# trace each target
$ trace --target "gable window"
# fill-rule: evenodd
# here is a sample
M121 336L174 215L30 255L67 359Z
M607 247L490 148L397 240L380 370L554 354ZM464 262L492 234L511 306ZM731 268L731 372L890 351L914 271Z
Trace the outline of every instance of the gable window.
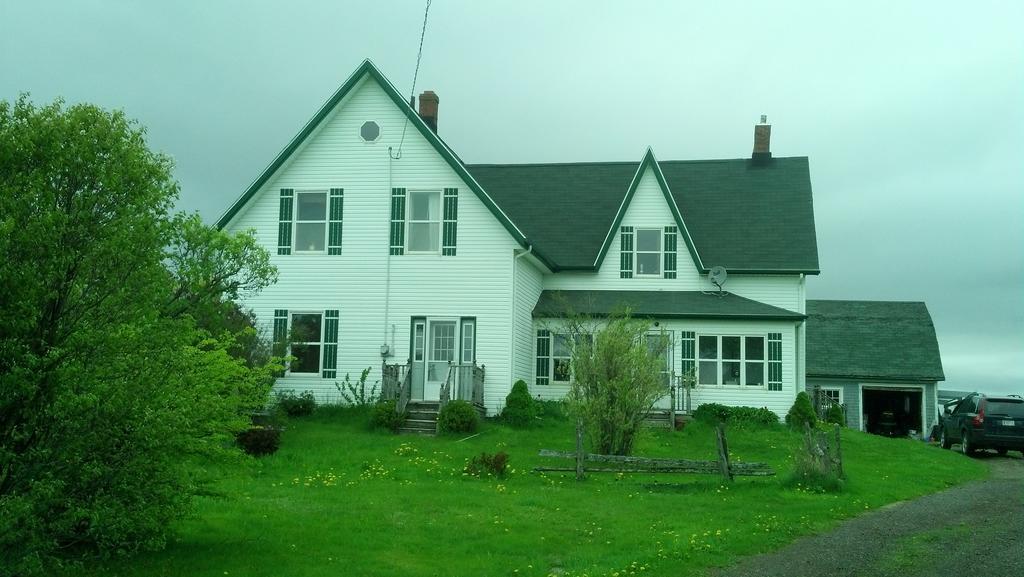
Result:
M317 191L313 192L296 192L296 206L295 229L293 244L294 252L324 252L326 247L327 225L327 191Z
M440 253L441 207L441 191L409 191L409 212L407 224L408 253Z
M373 143L380 137L380 126L374 121L365 121L360 128L360 136L363 141Z
M708 386L765 386L765 336L731 336L699 335L698 340L698 384Z
M662 229L645 229L637 228L636 233L636 276L660 276L662 259Z
M294 374L316 374L320 372L321 351L323 340L323 316L319 313L292 313L291 318L291 356L295 357L290 363L290 372Z

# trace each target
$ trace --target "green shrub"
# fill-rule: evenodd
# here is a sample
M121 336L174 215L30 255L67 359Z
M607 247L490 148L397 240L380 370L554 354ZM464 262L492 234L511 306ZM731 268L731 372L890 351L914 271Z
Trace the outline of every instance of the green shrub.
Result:
M536 407L538 416L544 419L563 421L567 419L566 406L564 400L535 400L534 403Z
M378 385L379 381L374 383L368 388L367 383L368 376L373 368L369 367L362 370L357 382L352 382L349 373L346 373L343 381L334 383L344 401L349 404L358 407L362 407L375 405L379 399L377 383Z
M769 426L778 424L779 418L774 412L764 407L760 408L745 406L732 407L716 403L706 403L698 406L693 413L693 419L700 421L713 424L721 422L737 426Z
M535 400L530 396L526 381L521 380L517 380L513 386L511 391L506 398L506 404L501 414L501 419L511 426L519 428L526 427L533 423L537 415L537 409Z
M717 403L705 403L698 406L693 412L693 416L694 420L715 424L719 422L727 422L731 413L731 407Z
M466 433L476 431L479 425L479 415L474 407L468 402L461 400L456 400L448 403L442 408L438 415L438 430L443 433Z
M832 404L829 408L826 414L826 422L833 424L838 424L842 426L846 426L846 416L842 406L838 404Z
M372 428L386 430L396 433L408 417L408 410L401 414L396 413L396 401L392 400L378 402L373 408L370 423Z
M776 413L764 407L758 408L745 406L731 408L728 420L730 424L741 426L749 425L754 426L770 426L779 424L779 418Z
M509 475L509 471L508 465L509 457L507 453L502 450L492 455L484 452L468 461L464 469L465 474L476 477L491 476L500 479L504 479Z
M316 400L312 392L307 390L298 395L293 391L276 392L277 408L285 413L288 417L298 417L311 415L316 410L317 404Z
M236 437L238 445L248 454L254 456L261 456L275 453L278 449L280 444L280 429L272 426L262 426L256 425L247 430L240 432Z
M803 429L805 423L809 425L813 428L817 423L817 418L810 399L806 392L801 391L797 396L792 406L786 416L785 421L790 427L798 429Z

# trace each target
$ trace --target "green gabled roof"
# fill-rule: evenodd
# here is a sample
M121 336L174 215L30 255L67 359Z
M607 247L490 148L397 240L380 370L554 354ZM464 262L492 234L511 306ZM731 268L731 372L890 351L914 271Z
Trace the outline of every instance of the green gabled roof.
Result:
M409 121L464 181L518 243L526 247L531 244L522 232L475 180L461 160L423 121L417 113L383 74L367 58L346 81L330 98L247 189L243 194L218 220L217 226L223 228L287 161L345 97L368 75L375 80ZM534 246L533 255L547 266L551 266L542 250Z
M634 317L666 319L727 319L799 321L805 318L802 314L769 305L726 292L716 293L697 291L648 291L544 290L533 311L533 317L561 317L572 314L580 314L588 316L603 316L628 309Z
M498 165L467 165L470 172L558 270L596 270L612 230L642 167L652 160L660 170L655 171L664 190L669 190L679 210L678 221L689 233L694 260L703 273L712 266L723 266L731 272L818 274L819 268L807 157L775 158L757 163L749 159L689 161L654 161L650 153L640 162Z
M905 381L940 381L945 379L933 322L924 302L808 300L806 304L807 315L806 334L806 372L809 377L819 377Z

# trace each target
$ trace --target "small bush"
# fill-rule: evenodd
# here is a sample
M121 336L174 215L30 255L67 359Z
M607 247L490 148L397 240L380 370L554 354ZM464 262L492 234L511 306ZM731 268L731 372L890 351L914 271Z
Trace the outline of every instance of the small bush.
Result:
M760 408L745 406L732 407L716 403L706 403L697 407L693 414L695 420L713 424L723 422L738 426L770 426L778 424L779 418L774 412L764 407Z
M741 426L747 425L758 426L766 426L777 425L780 419L776 413L764 407L759 408L744 406L732 407L729 417L729 423Z
M392 400L378 402L373 408L370 423L372 428L397 432L408 416L408 410L401 414L396 413L396 401Z
M826 422L833 424L838 424L842 426L846 426L846 416L842 406L838 404L832 404L829 408L826 414Z
M566 406L564 400L543 400L535 399L534 403L536 407L537 413L542 419L547 419L561 421L567 420Z
M346 373L343 381L334 383L344 401L349 404L358 407L362 407L375 405L379 399L378 390L377 386L380 381L373 383L368 389L367 382L371 367L362 370L357 382L352 382L349 373Z
M492 476L499 479L506 479L510 471L508 467L509 455L502 450L492 455L484 452L468 461L463 472L475 477Z
M316 400L312 392L307 390L298 395L293 391L276 392L277 408L285 413L288 417L296 417L307 416L311 414L316 410L317 404Z
M461 400L456 400L450 402L443 407L439 413L438 418L438 431L445 433L466 433L476 431L479 425L479 416L475 408L468 402Z
M705 422L713 424L720 422L728 422L731 411L731 407L717 403L706 403L698 406L693 412L693 416L694 420Z
M261 456L275 453L278 449L280 444L280 429L273 426L267 426L255 425L249 429L238 433L236 439L239 446L248 454L254 456Z
M530 396L526 381L521 380L517 380L513 386L511 391L506 398L506 404L501 414L501 419L511 426L519 428L526 427L533 424L538 411L534 399Z
M813 428L817 423L817 418L810 399L806 392L801 391L797 396L793 405L786 415L785 422L791 427L802 431L805 422Z

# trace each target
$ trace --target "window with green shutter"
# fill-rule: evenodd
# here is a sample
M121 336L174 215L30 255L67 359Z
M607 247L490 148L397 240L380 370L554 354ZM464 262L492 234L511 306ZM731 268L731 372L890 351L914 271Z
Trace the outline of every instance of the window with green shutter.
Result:
M457 221L458 193L458 188L444 188L444 195L442 245L442 255L447 256L456 256Z
M274 314L273 333L273 355L280 357L286 356L287 352L288 338L288 310L284 309L276 309Z
M630 226L622 226L620 230L620 278L633 278L633 272L634 229Z
M675 279L677 268L677 226L666 226L664 229L664 252L663 256L664 264L663 269L664 278L669 279Z
M695 343L696 337L694 331L682 331L680 337L681 361L681 372L682 376L687 377L696 378L695 363Z
M344 192L342 188L331 188L330 193L329 218L328 245L328 255L338 255L342 254L343 220L343 194Z
M282 188L280 191L279 214L279 229L277 255L291 255L294 190L289 188Z
M768 378L767 387L769 391L782 391L782 333L768 333Z
M406 188L393 188L391 200L391 219L390 242L390 255L400 255L404 254L405 248Z
M337 373L338 340L339 324L339 310L326 310L324 314L323 345L322 372L322 378L337 378Z
M536 342L536 360L535 383L538 385L548 385L550 372L550 331L546 330L538 330Z

